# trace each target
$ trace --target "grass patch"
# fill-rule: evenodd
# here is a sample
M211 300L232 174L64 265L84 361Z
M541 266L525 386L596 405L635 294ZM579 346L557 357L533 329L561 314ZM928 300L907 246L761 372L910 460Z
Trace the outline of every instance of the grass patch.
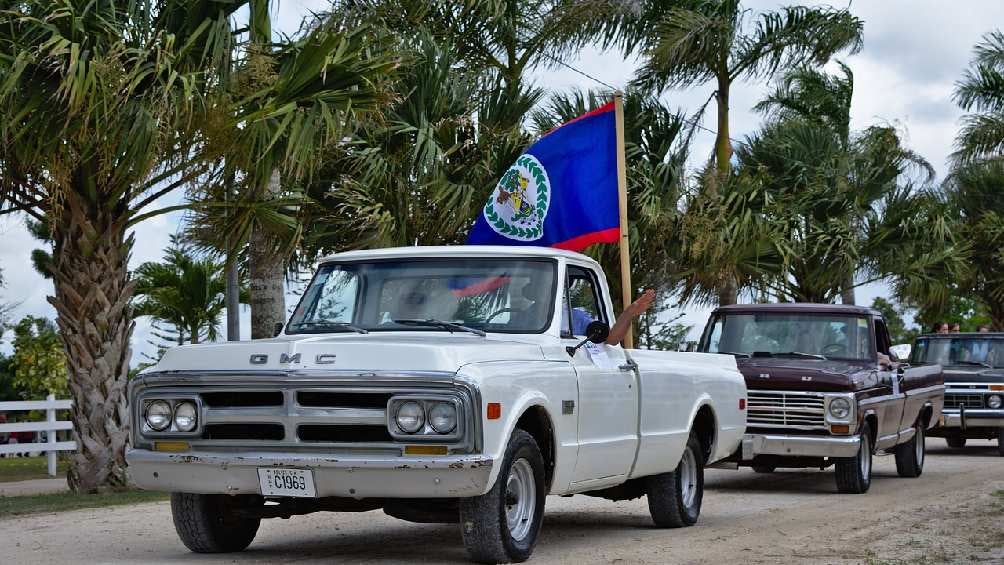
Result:
M166 493L135 490L124 490L98 494L85 494L65 492L23 496L0 497L0 520L30 514L65 511L90 508L95 508L151 502L167 500L170 495Z
M9 482L49 478L47 467L47 457L12 457L0 458L0 482ZM68 461L57 458L57 477L65 477L68 466Z

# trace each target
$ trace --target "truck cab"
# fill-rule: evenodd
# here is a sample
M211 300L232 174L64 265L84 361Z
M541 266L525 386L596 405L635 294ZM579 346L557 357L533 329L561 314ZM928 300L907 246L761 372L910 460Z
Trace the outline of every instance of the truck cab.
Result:
M699 352L733 354L748 386L748 428L734 461L765 474L780 468L834 468L839 492L864 493L870 488L873 455L895 454L899 475L910 478L921 475L925 456L924 437L928 429L937 424L943 404L941 367L936 364L913 368L895 356L883 318L877 311L859 306L799 303L795 304L758 304L723 306L714 311L699 343Z
M964 448L967 439L997 439L999 455L1004 456L1004 333L998 332L969 333L935 334L921 335L916 339L911 352L910 362L916 366L939 365L943 367L945 384L943 415L930 435L945 438L951 448Z
M139 487L171 492L175 526L184 545L197 552L240 551L252 542L261 519L320 511L378 511L413 522L457 522L472 559L490 563L526 560L535 545L547 495L583 494L617 500L647 496L654 523L663 527L693 525L699 516L703 494L703 467L735 452L745 429L746 388L732 356L631 350L605 342L614 315L605 277L597 262L577 253L545 248L468 246L464 247L413 247L342 253L323 259L283 332L273 339L176 347L131 383L132 439L127 458L132 478Z

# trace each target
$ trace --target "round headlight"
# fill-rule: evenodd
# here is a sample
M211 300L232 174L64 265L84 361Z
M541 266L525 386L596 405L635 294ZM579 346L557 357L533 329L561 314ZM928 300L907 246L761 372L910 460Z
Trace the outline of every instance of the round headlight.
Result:
M845 419L849 416L851 408L850 402L846 398L839 397L831 399L828 408L830 416L835 419L841 420Z
M171 423L171 417L172 413L170 404L163 400L154 400L146 405L144 417L146 423L150 429L160 432L169 428Z
M987 400L987 404L989 408L993 409L997 409L1001 408L1002 404L1002 397L999 395L990 395Z
M182 401L177 404L175 408L174 423L177 430L183 432L192 432L197 426L197 410L195 404L189 401Z
M457 422L457 411L454 403L440 402L434 405L429 412L429 422L432 428L437 432L441 434L446 434L451 432L456 428Z
M399 405L395 417L396 423L399 429L405 433L412 434L421 430L425 422L425 414L422 405L414 401L408 401Z

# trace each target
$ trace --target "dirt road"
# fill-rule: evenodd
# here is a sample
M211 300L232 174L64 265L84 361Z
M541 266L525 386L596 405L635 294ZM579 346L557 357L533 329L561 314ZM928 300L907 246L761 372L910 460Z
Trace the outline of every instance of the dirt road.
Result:
M531 563L545 563L907 563L1004 562L1004 498L992 494L1004 489L1004 461L990 442L973 442L965 450L949 450L940 439L929 439L927 464L922 478L898 479L892 457L876 458L874 483L867 495L838 495L830 472L783 472L761 476L748 471L709 470L702 517L697 527L678 530L659 530L652 528L644 499L619 504L587 497L549 498L542 535ZM361 514L320 514L264 522L256 540L245 553L227 556L202 556L189 553L175 537L168 502L0 520L0 544L3 563L135 563L408 562L465 562L465 555L456 525L418 525L397 521L377 511Z

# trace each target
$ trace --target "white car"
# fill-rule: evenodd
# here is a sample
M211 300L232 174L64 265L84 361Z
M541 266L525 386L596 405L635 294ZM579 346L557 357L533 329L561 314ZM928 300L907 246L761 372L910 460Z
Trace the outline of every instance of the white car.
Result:
M613 315L607 284L598 264L584 255L546 248L465 246L400 248L342 253L324 259L288 324L275 339L178 347L167 352L160 363L134 380L131 387L133 438L127 457L132 478L141 488L171 492L175 527L183 543L195 552L240 551L252 543L261 519L323 511L376 510L413 522L458 522L470 557L482 562L523 561L531 555L540 528L546 495L582 494L620 500L647 496L653 520L660 527L689 526L698 520L703 494L703 467L735 453L745 429L746 387L732 355L631 350L604 343Z

